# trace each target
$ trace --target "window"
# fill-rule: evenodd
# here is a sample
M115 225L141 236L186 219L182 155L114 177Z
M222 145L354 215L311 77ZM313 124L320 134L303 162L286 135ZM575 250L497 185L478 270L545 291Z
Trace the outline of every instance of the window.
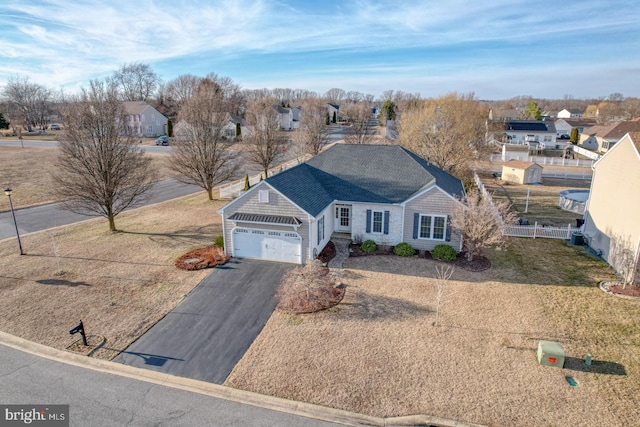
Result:
M259 203L269 203L269 190L260 190L259 193Z
M372 214L372 232L375 233L382 233L383 219L383 212L381 211L373 211Z
M325 234L323 233L325 232L324 227L324 215L318 220L317 225L317 243L320 244L324 239Z
M551 142L552 139L551 136L544 136L544 141L547 142Z
M419 215L419 232L418 237L422 239L445 240L446 232L446 216Z

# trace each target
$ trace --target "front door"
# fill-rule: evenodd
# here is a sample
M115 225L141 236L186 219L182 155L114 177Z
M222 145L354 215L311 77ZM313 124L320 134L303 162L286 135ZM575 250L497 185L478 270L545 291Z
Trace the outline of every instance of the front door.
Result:
M351 232L351 206L343 205L337 205L335 209L335 232Z

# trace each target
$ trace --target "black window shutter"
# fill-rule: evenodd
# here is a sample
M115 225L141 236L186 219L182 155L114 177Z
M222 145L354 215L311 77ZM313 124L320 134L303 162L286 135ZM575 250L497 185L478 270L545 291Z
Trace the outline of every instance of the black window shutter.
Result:
M389 234L389 225L390 215L390 211L384 211L384 234Z
M418 235L420 218L420 214L418 213L414 213L413 233L413 239L418 239Z
M446 225L445 236L446 236L445 240L448 242L452 241L451 240L451 228L450 223L451 219L450 215L447 216Z
M371 220L372 215L372 211L369 209L367 209L366 214L366 233L370 233L371 231L371 224L372 218Z

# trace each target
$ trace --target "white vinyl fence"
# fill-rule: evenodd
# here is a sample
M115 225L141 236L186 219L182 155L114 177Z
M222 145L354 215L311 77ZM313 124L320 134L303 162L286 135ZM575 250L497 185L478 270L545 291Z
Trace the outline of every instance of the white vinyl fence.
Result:
M569 224L565 227L552 227L543 225L539 225L536 221L533 225L504 225L503 219L499 216L497 217L503 226L503 235L514 237L537 238L548 238L569 240L573 232L581 232L583 228L574 227ZM473 171L474 179L483 196L489 199L490 202L493 206L493 201L490 193L486 189L484 185L475 171Z
M534 162L540 165L554 165L558 166L579 167L592 167L596 160L586 159L567 159L563 157L529 156L523 155L523 160ZM502 161L502 154L493 154L489 157L491 161Z

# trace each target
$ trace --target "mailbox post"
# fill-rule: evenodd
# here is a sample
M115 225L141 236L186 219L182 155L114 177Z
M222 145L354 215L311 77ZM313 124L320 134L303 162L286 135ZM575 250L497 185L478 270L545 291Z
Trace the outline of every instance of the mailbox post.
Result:
M80 320L79 324L70 330L69 333L72 335L79 332L80 333L82 337L83 345L85 346L89 345L87 343L83 322Z

